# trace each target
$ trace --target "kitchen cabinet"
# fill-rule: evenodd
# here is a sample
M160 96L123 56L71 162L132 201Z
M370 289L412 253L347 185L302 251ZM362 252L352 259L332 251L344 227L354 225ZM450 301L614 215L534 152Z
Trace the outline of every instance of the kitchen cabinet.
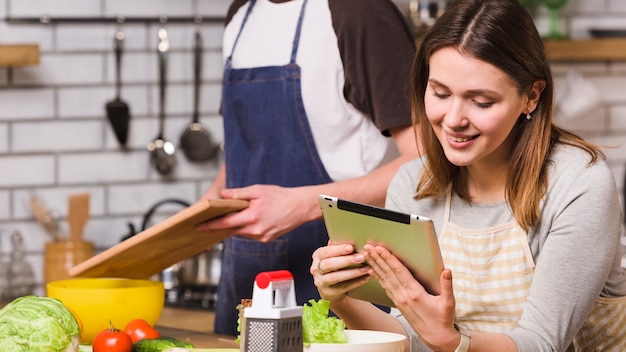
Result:
M548 58L553 62L560 61L574 61L578 62L591 61L619 61L626 60L626 37L616 37L614 38L580 39L581 40L545 40L544 44Z
M15 67L39 64L40 54L39 49L39 45L35 44L5 44L0 46L0 68L5 67Z

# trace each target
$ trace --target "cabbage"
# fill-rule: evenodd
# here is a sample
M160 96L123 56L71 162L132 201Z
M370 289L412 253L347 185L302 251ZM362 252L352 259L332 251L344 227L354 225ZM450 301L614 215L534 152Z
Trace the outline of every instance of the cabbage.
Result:
M17 298L0 310L0 345L3 352L76 352L79 346L80 338L80 330L78 322L72 313L58 299L30 295Z
M322 299L318 300L311 299L308 303L303 306L302 326L303 334L303 341L305 345L312 343L346 343L347 339L343 333L346 327L344 322L340 319L336 317L329 317L329 312L330 302Z

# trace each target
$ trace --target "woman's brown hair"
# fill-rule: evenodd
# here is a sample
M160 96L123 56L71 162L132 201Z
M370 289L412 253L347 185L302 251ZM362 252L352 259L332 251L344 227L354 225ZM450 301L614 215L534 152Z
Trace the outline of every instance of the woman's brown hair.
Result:
M425 115L424 98L429 76L429 61L434 52L445 47L452 47L464 54L491 64L506 73L516 84L520 95L529 95L534 82L544 80L545 86L530 120L523 113L511 131L512 147L510 154L510 166L506 185L505 196L517 221L523 228L528 229L536 224L540 216L540 202L548 188L548 165L551 152L557 142L579 147L590 154L592 164L599 157L605 158L598 148L571 132L554 125L552 119L554 88L550 64L545 54L543 43L531 16L517 0L457 0L452 3L423 38L413 64L411 88L414 125L418 127L425 155L425 171L419 180L416 199L445 195L449 186L463 199L471 202L461 168L449 162Z

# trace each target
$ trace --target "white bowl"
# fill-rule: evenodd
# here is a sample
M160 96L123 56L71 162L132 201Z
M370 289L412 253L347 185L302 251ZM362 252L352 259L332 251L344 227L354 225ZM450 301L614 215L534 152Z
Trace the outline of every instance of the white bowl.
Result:
M304 346L304 352L403 352L406 344L406 336L394 333L374 331L364 330L345 330L344 333L347 339L347 344L326 344L314 343L309 346Z

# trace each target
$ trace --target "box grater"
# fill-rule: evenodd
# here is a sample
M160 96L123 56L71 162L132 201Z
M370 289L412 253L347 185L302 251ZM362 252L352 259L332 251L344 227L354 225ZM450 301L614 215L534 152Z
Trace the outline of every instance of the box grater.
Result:
M302 307L296 304L294 283L292 274L286 270L278 270L280 271L262 272L256 276L253 291L252 306L244 308L244 335L241 347L241 352L303 352L302 319Z

